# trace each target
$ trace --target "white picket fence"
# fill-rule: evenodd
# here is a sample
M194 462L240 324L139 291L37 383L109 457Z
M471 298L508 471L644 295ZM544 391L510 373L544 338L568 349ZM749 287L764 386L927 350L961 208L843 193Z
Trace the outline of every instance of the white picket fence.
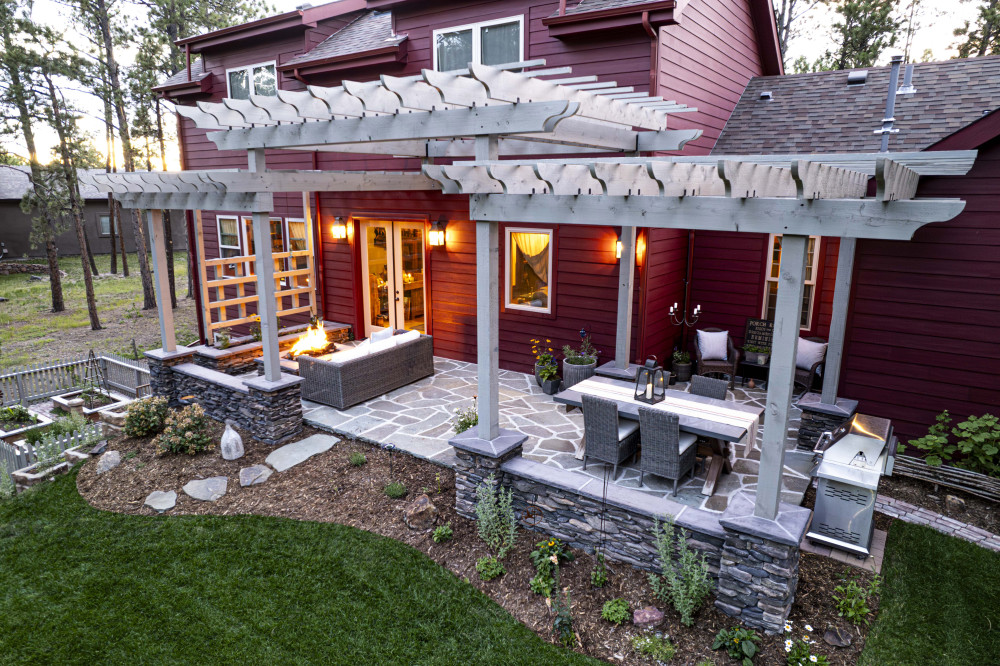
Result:
M10 473L28 466L36 462L38 458L36 448L26 442L21 442L12 444L0 440L0 472ZM60 453L64 451L89 441L98 441L104 434L100 423L91 423L82 430L46 441L54 441Z
M14 369L0 374L0 406L19 404L26 405L30 402L60 394L73 389L82 387L86 371L87 357L69 361L59 361ZM106 353L96 357L110 388L132 397L141 397L148 393L150 375L147 361L130 359L114 354Z

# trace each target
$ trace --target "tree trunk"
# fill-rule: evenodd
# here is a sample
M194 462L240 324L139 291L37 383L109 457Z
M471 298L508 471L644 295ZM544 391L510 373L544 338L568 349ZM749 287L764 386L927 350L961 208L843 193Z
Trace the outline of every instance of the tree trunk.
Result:
M61 312L65 311L65 306L61 282L61 275L58 263L58 252L52 235L46 240L46 254L49 271L50 281L50 288L52 304L52 312Z
M89 264L93 275L98 276L100 275L98 268L97 268L93 252L89 242L89 233L88 235L85 228L84 231L84 236L86 253L89 260Z
M110 272L113 276L117 274L117 248L116 244L117 240L115 223L114 206L115 204L113 195L109 194L108 198L109 220L109 230L111 250L110 267Z
M135 161L118 68L115 57L108 10L105 0L96 0L94 6L97 12L95 18L100 27L110 90L118 123L123 152L125 171L135 172ZM146 239L138 210L133 209L131 217L143 291L143 309L155 309L156 301L149 261Z
M113 221L117 226L120 252L124 277L129 277L130 273L128 263L123 231L122 230L122 216L120 202L114 201L113 212L114 217Z

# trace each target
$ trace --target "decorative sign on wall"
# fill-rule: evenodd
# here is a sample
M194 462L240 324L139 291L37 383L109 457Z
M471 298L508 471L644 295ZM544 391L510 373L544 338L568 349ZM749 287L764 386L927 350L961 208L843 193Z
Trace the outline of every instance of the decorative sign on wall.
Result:
M744 346L751 346L770 349L772 346L774 321L760 319L748 318L747 320L744 339Z

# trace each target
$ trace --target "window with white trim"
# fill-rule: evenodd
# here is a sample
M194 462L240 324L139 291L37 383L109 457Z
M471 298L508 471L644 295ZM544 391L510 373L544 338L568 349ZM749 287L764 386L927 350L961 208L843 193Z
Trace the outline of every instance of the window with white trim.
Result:
M99 235L104 236L110 236L111 232L111 214L98 214ZM114 228L117 236L119 232L119 228L116 221Z
M286 237L288 240L288 251L292 252L308 250L308 242L305 219L300 218L288 218L286 221ZM289 263L289 269L304 269L309 267L308 257L301 256L292 258ZM295 286L301 287L309 286L309 277L304 275L295 277Z
M820 236L810 236L807 248L806 268L804 277L803 298L800 323L800 328L805 331L811 328L814 309L818 268L817 258L820 245ZM782 247L782 235L771 235L769 240L768 269L765 285L762 318L773 321L775 314Z
M506 270L505 305L508 308L550 313L552 300L552 247L553 231L548 229L522 228L507 228L505 232L507 253Z
M490 65L499 65L524 61L524 15L441 29L433 31L434 51L434 68L438 71L449 71L463 69L470 63Z
M236 257L241 256L241 250L239 230L239 221L237 217L233 216L217 216L219 258ZM237 269L236 263L220 266L221 273L225 276L231 277L236 275Z
M270 62L229 69L226 72L228 92L228 97L234 99L248 99L251 94L259 96L276 96L277 92L276 66L274 62Z

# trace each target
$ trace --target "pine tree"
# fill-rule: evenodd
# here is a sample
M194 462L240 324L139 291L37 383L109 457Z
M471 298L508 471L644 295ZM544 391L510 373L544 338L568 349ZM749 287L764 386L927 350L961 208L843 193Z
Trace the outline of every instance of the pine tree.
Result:
M977 18L973 27L967 20L963 27L954 31L955 36L964 37L965 41L958 45L959 57L968 57L990 55L1000 55L1000 0L978 0L979 4Z
M884 50L895 45L898 39L902 22L896 15L898 0L848 0L835 9L841 18L834 26L834 33L837 39L838 47L833 59L833 69L863 68L873 66Z

